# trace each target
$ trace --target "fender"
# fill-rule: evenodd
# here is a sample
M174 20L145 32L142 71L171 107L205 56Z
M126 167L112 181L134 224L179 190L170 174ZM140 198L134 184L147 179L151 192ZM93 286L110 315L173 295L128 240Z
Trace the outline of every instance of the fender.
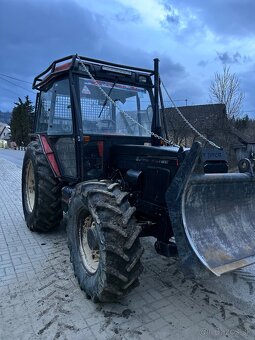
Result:
M39 135L39 139L41 143L43 150L44 153L54 174L55 177L61 177L61 174L53 151L46 137L47 136Z

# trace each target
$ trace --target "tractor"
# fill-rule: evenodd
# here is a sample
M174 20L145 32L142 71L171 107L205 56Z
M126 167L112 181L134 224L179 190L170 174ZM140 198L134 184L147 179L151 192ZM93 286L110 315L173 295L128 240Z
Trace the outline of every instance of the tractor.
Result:
M139 284L139 276L142 271L141 257L144 251L139 238L149 236L156 237L155 248L158 254L169 257L178 255L184 268L194 274L209 270L217 275L248 265L255 262L255 224L253 216L254 179L251 167L240 168L240 173L228 173L228 164L223 149L204 146L199 142L195 142L190 149L171 144L161 114L164 107L159 70L159 59L154 59L154 69L138 68L75 55L71 55L55 61L33 80L33 89L38 90L35 111L34 129L24 157L22 173L22 198L25 221L30 231L47 232L59 226L62 220L66 221L67 236L71 262L80 287L93 302L119 300Z

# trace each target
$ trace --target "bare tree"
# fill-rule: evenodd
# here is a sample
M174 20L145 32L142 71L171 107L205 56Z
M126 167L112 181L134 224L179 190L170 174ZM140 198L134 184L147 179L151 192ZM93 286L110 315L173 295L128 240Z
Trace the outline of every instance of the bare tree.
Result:
M209 89L210 93L210 97L212 100L226 105L227 114L229 118L236 118L239 116L242 103L244 99L244 93L241 91L239 78L235 74L230 72L230 67L224 65L223 69L223 73L221 74L217 72L215 74L214 80L212 81Z

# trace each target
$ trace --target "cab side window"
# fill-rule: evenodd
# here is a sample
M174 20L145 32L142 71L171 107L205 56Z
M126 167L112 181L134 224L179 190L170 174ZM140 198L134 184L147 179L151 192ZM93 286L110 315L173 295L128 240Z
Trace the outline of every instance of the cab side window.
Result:
M48 88L41 92L39 107L39 115L37 123L36 132L46 132L50 135L65 135L72 134L73 130L72 117L71 108L70 93L69 82L67 78L63 80L57 81L50 85Z

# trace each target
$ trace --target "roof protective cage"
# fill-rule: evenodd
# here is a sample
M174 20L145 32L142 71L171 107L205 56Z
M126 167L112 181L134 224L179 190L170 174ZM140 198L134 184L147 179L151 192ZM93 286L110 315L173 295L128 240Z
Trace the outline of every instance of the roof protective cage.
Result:
M60 73L65 72L74 67L76 61L78 60L77 55L70 55L57 60L56 60L44 71L35 77L33 84L33 89L39 89L41 85L53 75ZM96 59L79 56L79 59L86 62L86 63L93 64L108 66L109 67L121 69L123 74L127 70L136 71L146 73L150 75L154 75L154 71L149 69L140 68L109 62Z

